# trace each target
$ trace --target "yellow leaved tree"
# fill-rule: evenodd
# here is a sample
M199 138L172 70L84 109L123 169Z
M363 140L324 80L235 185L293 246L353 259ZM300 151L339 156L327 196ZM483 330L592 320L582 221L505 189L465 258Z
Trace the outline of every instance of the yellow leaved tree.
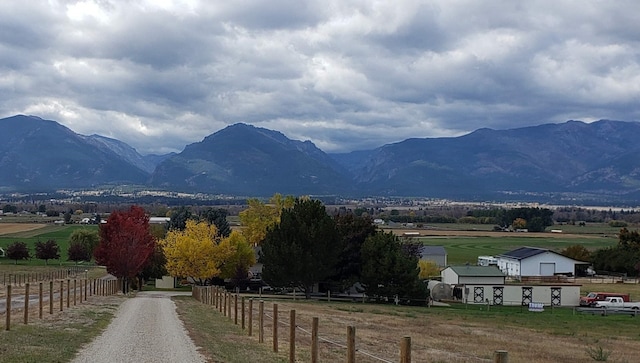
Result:
M205 222L197 222L193 220L187 220L185 230L170 230L164 239L159 242L161 245L167 261L166 266L167 272L173 276L192 278L197 284L203 285L209 278L220 276L222 266L230 257L233 253L232 248L227 244L222 244L216 239L217 233L216 227Z
M419 270L420 268L419 275L419 279L424 280L436 276L440 276L440 269L435 261L429 260L422 260L422 259L418 261Z
M220 246L224 246L224 248L232 251L232 253L223 265L220 277L224 279L228 278L233 279L243 279L247 277L249 269L252 266L256 263L256 256L253 248L242 233L234 230L228 237L222 239Z
M245 236L247 241L253 246L257 246L265 239L267 228L280 222L280 216L283 209L292 207L295 201L294 196L288 196L284 197L280 194L275 194L269 201L268 205L255 198L248 200L248 208L238 214L243 227L242 232Z

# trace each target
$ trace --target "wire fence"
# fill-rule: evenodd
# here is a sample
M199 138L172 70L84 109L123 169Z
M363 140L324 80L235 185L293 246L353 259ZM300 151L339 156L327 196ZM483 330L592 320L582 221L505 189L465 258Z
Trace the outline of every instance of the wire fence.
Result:
M295 345L302 345L307 349L310 344L311 363L318 362L318 345L322 343L324 356L334 360L346 355L346 363L354 363L357 355L366 361L377 362L392 362L411 363L412 350L422 355L439 354L470 362L507 362L507 351L494 351L493 358L479 357L460 351L454 352L423 346L414 345L410 337L404 336L393 339L377 334L372 338L372 334L379 330L368 326L363 332L367 337L369 346L364 348L356 344L355 333L357 328L350 322L346 322L346 336L336 333L335 322L331 322L330 333L318 334L318 318L314 317L310 328L296 321L296 309L300 305L292 305L281 301L273 302L271 309L265 306L264 300L245 299L243 296L238 302L238 294L231 293L219 287L213 286L194 286L193 291L194 298L205 304L212 305L227 317L234 320L237 326L239 313L241 318L242 329L248 328L248 335L253 336L253 323L257 320L258 342L265 343L265 328L270 329L275 353L279 350L278 336L280 335L278 327L289 327L290 356L290 362L296 362ZM279 308L289 309L291 315L289 321L280 317L278 313ZM302 315L310 315L304 311ZM370 350L373 346L377 351ZM253 319L257 313L257 319ZM245 325L248 319L249 325Z

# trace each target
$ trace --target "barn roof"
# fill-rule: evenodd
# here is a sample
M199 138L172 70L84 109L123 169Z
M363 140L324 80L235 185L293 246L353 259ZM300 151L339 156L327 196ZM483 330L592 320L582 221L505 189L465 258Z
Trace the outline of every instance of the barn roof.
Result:
M501 270L494 266L487 266L465 265L459 266L448 266L459 276L463 276L468 277L472 276L477 277L504 277L505 275Z
M530 247L521 247L514 250L505 253L498 256L503 257L507 257L519 260L521 260L538 255L543 253L550 252L555 253L555 252L545 249Z
M422 257L429 256L445 256L448 254L443 246L422 246L420 250L421 255Z

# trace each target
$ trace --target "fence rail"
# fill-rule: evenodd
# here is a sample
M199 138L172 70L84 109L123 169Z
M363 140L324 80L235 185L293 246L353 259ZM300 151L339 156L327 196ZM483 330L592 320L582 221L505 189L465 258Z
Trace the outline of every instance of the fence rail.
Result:
M69 279L51 280L46 283L42 281L36 283L24 282L24 292L18 293L13 289L14 285L9 284L5 286L6 290L4 295L4 301L0 301L0 314L5 314L5 330L9 331L12 323L12 313L22 310L23 314L23 324L28 324L30 320L30 311L37 306L38 318L42 320L45 304L48 301L48 313L53 315L54 311L55 302L59 301L59 311L63 312L65 308L65 300L67 309L84 301L86 302L90 296L106 296L116 294L119 290L119 284L117 279ZM37 293L32 293L31 286L37 287ZM48 286L48 294L45 294L45 290Z
M296 320L296 311L292 305L289 311L289 320L285 321L280 318L280 307L288 305L284 303L273 302L272 314L266 313L264 300L260 299L258 303L257 319L258 323L258 343L265 343L265 317L271 321L273 351L277 353L279 349L278 336L278 326L288 327L289 333L289 362L296 362L296 344L301 344L297 339L297 332L302 332L310 341L311 363L317 363L319 358L319 343L334 347L344 351L347 363L356 363L356 355L361 355L375 361L388 363L397 362L399 357L400 363L411 363L411 352L412 348L411 337L404 336L390 343L398 345L399 356L392 359L388 357L381 357L374 353L359 349L356 345L356 326L346 325L346 335L341 343L337 338L322 337L318 333L319 319L313 316L310 329L303 328ZM192 296L201 303L212 306L222 314L238 325L238 310L241 309L240 314L243 331L245 327L245 317L248 321L247 330L249 336L253 336L254 299L249 297L247 305L245 297L241 297L239 302L239 294L227 291L217 286L193 286ZM508 363L508 351L498 350L493 352L493 363ZM244 309L248 304L248 310Z

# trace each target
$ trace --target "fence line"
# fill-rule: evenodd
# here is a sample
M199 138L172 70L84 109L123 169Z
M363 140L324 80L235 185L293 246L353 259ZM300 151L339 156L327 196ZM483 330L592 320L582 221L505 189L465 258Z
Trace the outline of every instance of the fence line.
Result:
M342 344L330 339L318 336L317 331L317 324L318 318L314 316L311 332L295 323L295 309L291 310L290 323L283 322L278 320L278 304L274 302L273 315L264 312L264 301L260 300L259 305L258 319L259 339L260 344L264 342L264 320L265 316L273 321L273 351L278 353L278 333L277 324L290 327L290 337L289 341L290 347L289 358L290 362L295 362L295 331L300 330L311 337L311 363L317 362L317 342L321 341L330 345L338 347L347 351L347 363L355 363L355 354L358 353L381 362L389 363L393 361L376 356L372 353L355 348L355 327L347 326L347 344ZM231 308L231 293L219 287L207 286L194 286L191 293L195 299L205 304L212 305L222 313L232 319ZM400 363L411 363L411 354L412 346L410 337L406 336L400 339ZM508 351L496 350L493 355L493 361L497 363L508 362ZM252 337L253 298L249 298L248 335ZM238 293L235 293L234 306L235 310L234 321L237 326ZM242 298L243 330L244 330L245 297ZM420 350L429 350L428 348L414 347ZM286 307L287 304L280 304Z
M43 319L44 296L44 291L43 282L38 282L38 294L30 294L30 282L25 282L23 293L15 294L13 290L13 284L6 285L6 303L4 312L5 316L5 330L9 331L11 327L12 311L20 311L19 305L22 296L24 304L22 308L23 312L23 324L27 325L30 320L30 305L37 300L38 319ZM73 305L87 301L87 290L91 296L105 296L117 294L119 290L119 280L113 279L84 279L76 280L66 279L66 294L67 308L70 308L71 285L73 280L73 294L74 298ZM55 293L54 280L49 281L49 314L53 315L53 308L56 294L60 304L60 312L64 312L65 290L65 280L61 278L58 293ZM83 283L85 291L83 298ZM79 290L79 299L76 298ZM91 293L92 290L98 293Z
M70 267L58 268L51 271L45 272L10 273L3 272L0 282L3 285L7 285L22 286L27 283L73 278L77 278L81 275L83 275L85 279L88 278L87 274L89 269L95 268L97 266L68 266Z

